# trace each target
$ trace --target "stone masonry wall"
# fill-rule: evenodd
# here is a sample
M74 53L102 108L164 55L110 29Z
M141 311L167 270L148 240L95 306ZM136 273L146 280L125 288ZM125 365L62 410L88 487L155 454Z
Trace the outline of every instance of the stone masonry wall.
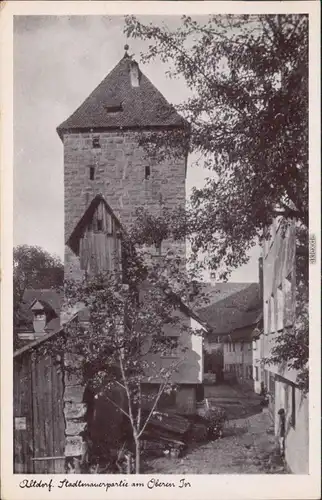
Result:
M86 208L97 194L102 194L126 229L132 223L136 208L144 207L152 213L159 213L161 204L171 209L185 206L185 159L172 159L158 163L147 160L143 149L138 146L136 132L115 132L94 133L95 137L99 136L100 148L92 148L93 133L64 134L64 160L65 214L65 241L84 213ZM70 272L72 265L74 274L79 274L75 260L70 254L70 250L66 252L66 272ZM175 251L185 257L185 241L175 245ZM90 180L90 167L95 167L94 180ZM150 167L150 179L145 179L146 167Z
M84 388L80 383L76 376L69 373L65 369L64 380L65 389L64 392L64 414L66 426L65 431L65 468L67 473L78 473L82 472L83 463L86 459L87 445L84 435L86 431L87 427L86 415L87 411L87 406L84 400ZM66 354L64 358L65 366L74 365L81 361L79 356L71 354Z

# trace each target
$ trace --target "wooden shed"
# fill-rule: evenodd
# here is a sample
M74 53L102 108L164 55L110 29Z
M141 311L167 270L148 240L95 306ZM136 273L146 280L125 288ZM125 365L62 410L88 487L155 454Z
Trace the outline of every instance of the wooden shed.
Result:
M13 356L13 401L14 473L39 473L43 474L50 473L64 473L65 424L63 409L63 370L62 361L57 357L45 355L41 349L45 341L52 341L62 334L62 330L45 335L42 339L36 340L16 351Z

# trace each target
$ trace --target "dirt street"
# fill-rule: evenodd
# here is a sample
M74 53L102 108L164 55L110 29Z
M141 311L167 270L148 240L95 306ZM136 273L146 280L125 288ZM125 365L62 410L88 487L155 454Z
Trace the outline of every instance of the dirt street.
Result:
M270 418L266 409L264 411L247 417L228 421L225 427L223 437L216 441L198 445L193 449L189 450L185 456L179 459L163 457L148 461L145 473L152 472L166 474L263 474L278 474L285 473L283 464L276 450L276 443Z

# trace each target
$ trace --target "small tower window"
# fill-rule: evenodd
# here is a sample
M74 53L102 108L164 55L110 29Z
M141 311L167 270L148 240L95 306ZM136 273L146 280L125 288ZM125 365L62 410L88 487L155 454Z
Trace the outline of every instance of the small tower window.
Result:
M93 166L91 166L89 170L89 176L90 180L94 180L95 178L95 167Z
M94 148L98 148L102 147L100 145L100 140L99 136L95 136L94 138L93 136L92 143L92 147Z
M149 180L150 178L151 173L150 166L145 166L145 180Z

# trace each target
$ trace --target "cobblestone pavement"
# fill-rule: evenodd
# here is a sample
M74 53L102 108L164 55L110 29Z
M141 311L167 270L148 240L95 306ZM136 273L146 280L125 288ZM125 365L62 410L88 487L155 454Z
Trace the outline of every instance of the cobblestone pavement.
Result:
M280 474L286 472L276 450L276 444L270 418L266 410L246 418L228 421L222 439L197 446L187 452L186 456L177 459L164 457L149 461L147 472L167 474Z

